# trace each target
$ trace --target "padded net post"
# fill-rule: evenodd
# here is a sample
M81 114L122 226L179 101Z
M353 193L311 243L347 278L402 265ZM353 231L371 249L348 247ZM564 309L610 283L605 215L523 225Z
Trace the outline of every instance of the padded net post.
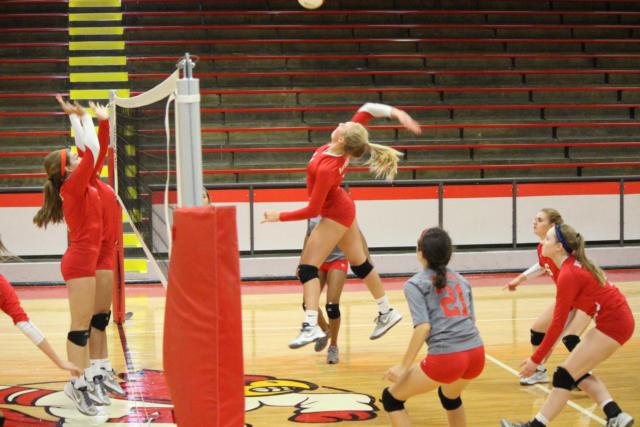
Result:
M208 207L178 208L174 213L173 238L165 314L164 333L164 369L174 406L176 421L181 427L198 426L244 426L244 387L239 263L235 207Z

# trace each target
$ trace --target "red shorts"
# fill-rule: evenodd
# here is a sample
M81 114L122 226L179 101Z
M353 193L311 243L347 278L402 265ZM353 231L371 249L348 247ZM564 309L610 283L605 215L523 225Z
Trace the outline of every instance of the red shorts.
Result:
M97 270L113 270L115 266L116 251L117 243L122 236L118 236L119 229L118 222L122 220L122 213L120 205L115 200L115 196L107 194L102 197L114 197L113 203L108 203L103 200L103 238L101 242L100 252L97 263Z
M96 270L114 270L115 266L116 248L116 242L109 239L104 239L101 245L96 267Z
M320 270L325 272L329 272L329 270L337 270L342 271L346 273L348 270L348 262L344 259L339 259L337 260L323 263L320 267Z
M61 270L63 278L66 281L79 278L90 277L94 277L96 274L96 269L99 252L99 248L81 249L79 248L69 247L63 256L61 262Z
M635 325L634 317L627 302L623 306L619 307L615 310L605 312L605 311L598 313L595 319L596 329L615 340L621 345L627 342L633 334Z
M335 197L328 203L322 207L320 215L325 218L328 218L341 224L348 228L352 225L355 219L355 205L353 201L345 191L342 191L339 195Z
M483 370L485 363L485 356L484 347L480 346L469 350L451 353L432 355L427 355L420 364L421 370L431 379L439 383L448 384L461 379L469 380L475 378L480 375Z

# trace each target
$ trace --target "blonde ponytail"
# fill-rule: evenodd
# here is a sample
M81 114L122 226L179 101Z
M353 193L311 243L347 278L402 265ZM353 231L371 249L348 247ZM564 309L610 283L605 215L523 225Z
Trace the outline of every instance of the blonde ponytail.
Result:
M605 284L607 279L604 271L600 268L591 260L586 256L585 245L585 240L583 236L570 226L566 224L559 225L562 236L566 242L567 246L572 250L572 254L574 254L577 261L587 270L593 274L601 285Z
M376 178L384 177L388 181L392 181L397 173L398 163L400 158L404 154L390 147L373 143L369 143L370 158L364 163L369 166L370 172L375 175Z

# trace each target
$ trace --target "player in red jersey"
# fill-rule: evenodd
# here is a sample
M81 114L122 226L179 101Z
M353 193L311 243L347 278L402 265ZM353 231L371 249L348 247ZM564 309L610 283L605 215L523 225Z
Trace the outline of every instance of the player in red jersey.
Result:
M65 222L68 229L68 247L61 261L61 272L67 286L71 321L67 344L68 359L80 367L85 369L89 356L87 345L91 330L91 320L94 313L96 290L96 270L102 238L102 206L98 190L90 183L95 174L100 148L96 133L87 130L94 129L92 119L79 105L74 111L85 129L84 136L85 155L81 160L69 149L56 150L48 154L43 162L48 179L44 186L44 204L34 217L34 223L39 227ZM72 400L79 411L86 415L94 415L98 412L89 394L89 385L83 375L73 378L64 387L65 394Z
M514 292L520 284L527 280L532 279L546 273L557 283L558 269L554 263L548 258L543 256L541 252L543 243L548 230L559 224L563 224L563 218L556 209L548 208L543 208L534 216L533 227L534 234L541 240L537 248L538 261L527 270L508 283L505 287ZM563 334L562 341L568 350L572 351L580 341L579 337L589 324L591 320L591 315L580 310L574 310L570 316ZM551 304L540 314L531 327L530 334L531 345L534 352L543 340L547 329L551 323L555 304ZM542 362L531 376L520 379L520 385L529 385L548 382L548 373Z
M634 330L634 318L627 301L621 291L607 280L603 271L586 256L584 238L571 227L565 224L555 226L548 231L542 249L542 255L551 259L559 271L557 282L557 292L553 319L544 339L533 355L522 363L521 376L530 376L549 353L561 333L571 310L576 309L594 313L595 327L589 330L567 358L555 371L553 377L553 388L540 411L533 420L523 424L513 423L505 420L501 421L501 427L544 427L559 414L569 398L570 391L576 384L592 383L586 390L603 409L607 418L607 427L630 427L633 423L633 417L622 411L601 382L589 372L612 355L631 338Z
M122 212L115 193L113 189L99 178L108 151L109 141L109 115L106 107L89 102L99 121L98 138L100 148L99 157L96 163L95 172L90 181L91 185L95 187L98 192L102 206L102 238L96 268L96 292L94 314L91 320L91 332L89 340L90 365L85 373L87 380L93 383L98 389L105 388L91 394L99 404L108 405L110 401L104 390L124 397L125 393L118 382L116 375L109 360L106 330L110 319L114 280L114 272L118 241L120 237L118 233L118 223L122 217ZM74 112L75 107L65 102L58 95L57 99L62 109L69 114L70 121L74 132L75 141L79 156L83 157L85 151L84 142L86 138L85 132L95 132L95 128L84 129L78 117Z
M13 321L15 326L41 350L55 365L61 369L69 371L73 375L81 375L82 371L74 364L59 357L40 330L32 323L21 305L18 297L14 289L5 277L0 274L0 310L6 313ZM7 250L0 239L0 263L13 257Z
M397 119L405 128L418 135L421 131L420 125L405 112L389 105L368 103L360 108L351 121L339 124L331 135L331 142L320 147L315 151L307 167L307 189L309 197L308 205L300 210L288 212L265 211L263 222L290 221L308 219L321 215L321 219L310 235L297 270L297 276L303 285L304 301L306 306L305 317L299 336L288 344L290 348L298 348L325 337L325 333L317 324L320 293L320 283L318 277L318 269L336 245L343 251L355 275L362 279L377 302L379 314L370 339L376 339L380 337L401 320L402 316L391 307L378 274L368 259L363 248L361 235L355 216L355 204L344 189L340 186L350 160L369 153L371 158L366 162L376 177L383 176L390 181L397 172L398 159L401 154L392 148L370 143L367 129L363 126L372 118L386 117Z

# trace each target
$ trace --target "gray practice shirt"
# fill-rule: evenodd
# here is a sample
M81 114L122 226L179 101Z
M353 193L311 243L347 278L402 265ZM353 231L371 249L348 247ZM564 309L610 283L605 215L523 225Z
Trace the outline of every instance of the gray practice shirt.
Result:
M326 259L324 262L331 262L345 259L344 253L340 250L338 246L336 246ZM308 224L307 233L308 237L311 233L311 232L319 222L322 217L318 216L317 217L309 219Z
M404 291L411 313L414 327L424 323L430 323L431 331L426 341L429 354L439 354L450 353L468 350L483 345L482 341L476 326L471 286L461 275L447 268L447 284L443 289L438 289L431 283L436 273L429 268L416 274L405 283Z

